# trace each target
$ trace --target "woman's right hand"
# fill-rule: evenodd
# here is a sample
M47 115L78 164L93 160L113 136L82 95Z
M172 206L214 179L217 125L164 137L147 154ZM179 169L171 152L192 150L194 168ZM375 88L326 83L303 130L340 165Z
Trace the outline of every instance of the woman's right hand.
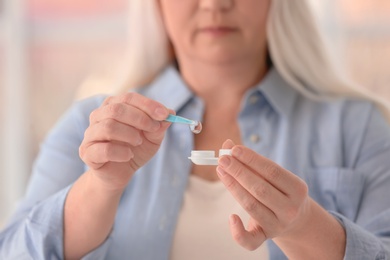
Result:
M134 173L147 162L150 160L157 151L162 141L166 131L170 123L162 121L168 116L171 111L161 104L136 93L128 93L113 97L108 97L99 108L93 111L90 116L90 124L85 132L84 139L80 147L79 152L81 159L88 165L90 169L87 173L100 182L109 190L123 190L127 185Z

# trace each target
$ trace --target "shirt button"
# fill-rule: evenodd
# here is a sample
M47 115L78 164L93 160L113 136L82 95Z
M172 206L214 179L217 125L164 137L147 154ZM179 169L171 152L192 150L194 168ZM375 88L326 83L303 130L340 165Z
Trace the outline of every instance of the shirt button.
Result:
M249 103L253 105L253 104L257 103L257 102L259 99L260 98L256 95L252 95L249 99Z
M255 134L252 134L250 137L250 141L253 143L258 143L260 140L261 139L259 135Z

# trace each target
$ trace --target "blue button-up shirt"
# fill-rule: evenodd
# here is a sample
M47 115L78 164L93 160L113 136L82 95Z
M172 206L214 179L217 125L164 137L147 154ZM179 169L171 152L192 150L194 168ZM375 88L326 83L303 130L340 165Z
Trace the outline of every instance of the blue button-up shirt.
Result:
M262 81L246 92L238 119L243 144L271 159L302 178L308 183L311 197L331 213L345 227L347 238L345 259L390 259L390 126L373 104L366 101L347 99L340 99L329 101L313 101L303 96L288 85L276 70L272 69ZM42 144L40 153L35 162L32 175L26 195L7 227L0 234L0 259L63 259L63 209L65 200L70 187L85 171L86 167L78 155L78 149L88 124L90 112L100 106L105 97L96 96L76 103L60 120ZM192 163L187 159L193 149L193 136L186 125L173 124L169 129L158 153L136 173L122 197L111 234L101 246L88 254L84 259L169 259L175 228ZM142 94L156 100L175 110L179 115L201 121L204 109L203 101L195 96L184 82L175 68L169 66L154 82L138 91ZM268 241L271 259L282 259L286 258L272 241Z

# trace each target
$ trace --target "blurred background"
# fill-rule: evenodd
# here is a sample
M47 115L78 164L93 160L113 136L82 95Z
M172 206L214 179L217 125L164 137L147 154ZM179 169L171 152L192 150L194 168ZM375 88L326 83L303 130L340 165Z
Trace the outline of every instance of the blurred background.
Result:
M103 89L109 87L112 64L116 64L124 53L127 40L132 40L127 35L127 0L113 0L109 1L93 0L0 0L0 228L14 209L18 200L22 197L30 174L33 161L38 152L40 143L53 125L74 100L86 95L79 89L87 89L92 86ZM390 0L311 0L324 30L327 35L340 63L345 64L349 75L362 86L390 98Z

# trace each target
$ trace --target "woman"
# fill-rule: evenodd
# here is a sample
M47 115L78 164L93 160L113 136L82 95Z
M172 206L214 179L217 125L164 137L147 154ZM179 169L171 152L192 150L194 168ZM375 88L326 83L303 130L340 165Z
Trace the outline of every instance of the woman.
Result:
M373 102L363 100L365 94L347 84L334 72L319 40L315 25L305 1L259 0L236 1L232 0L133 0L132 26L141 28L134 37L127 81L127 87L153 78L139 90L110 97L95 97L76 103L52 131L42 146L25 199L0 238L2 259L164 259L360 259L390 259L390 201L386 199L390 183L390 126ZM192 150L217 150L221 148L232 149L232 155L220 157L217 167L192 165L187 158ZM184 126L163 122L170 112L204 122L203 132L195 136ZM377 98L365 96L378 103L387 116L386 103ZM230 229L231 235L225 234L225 229Z

